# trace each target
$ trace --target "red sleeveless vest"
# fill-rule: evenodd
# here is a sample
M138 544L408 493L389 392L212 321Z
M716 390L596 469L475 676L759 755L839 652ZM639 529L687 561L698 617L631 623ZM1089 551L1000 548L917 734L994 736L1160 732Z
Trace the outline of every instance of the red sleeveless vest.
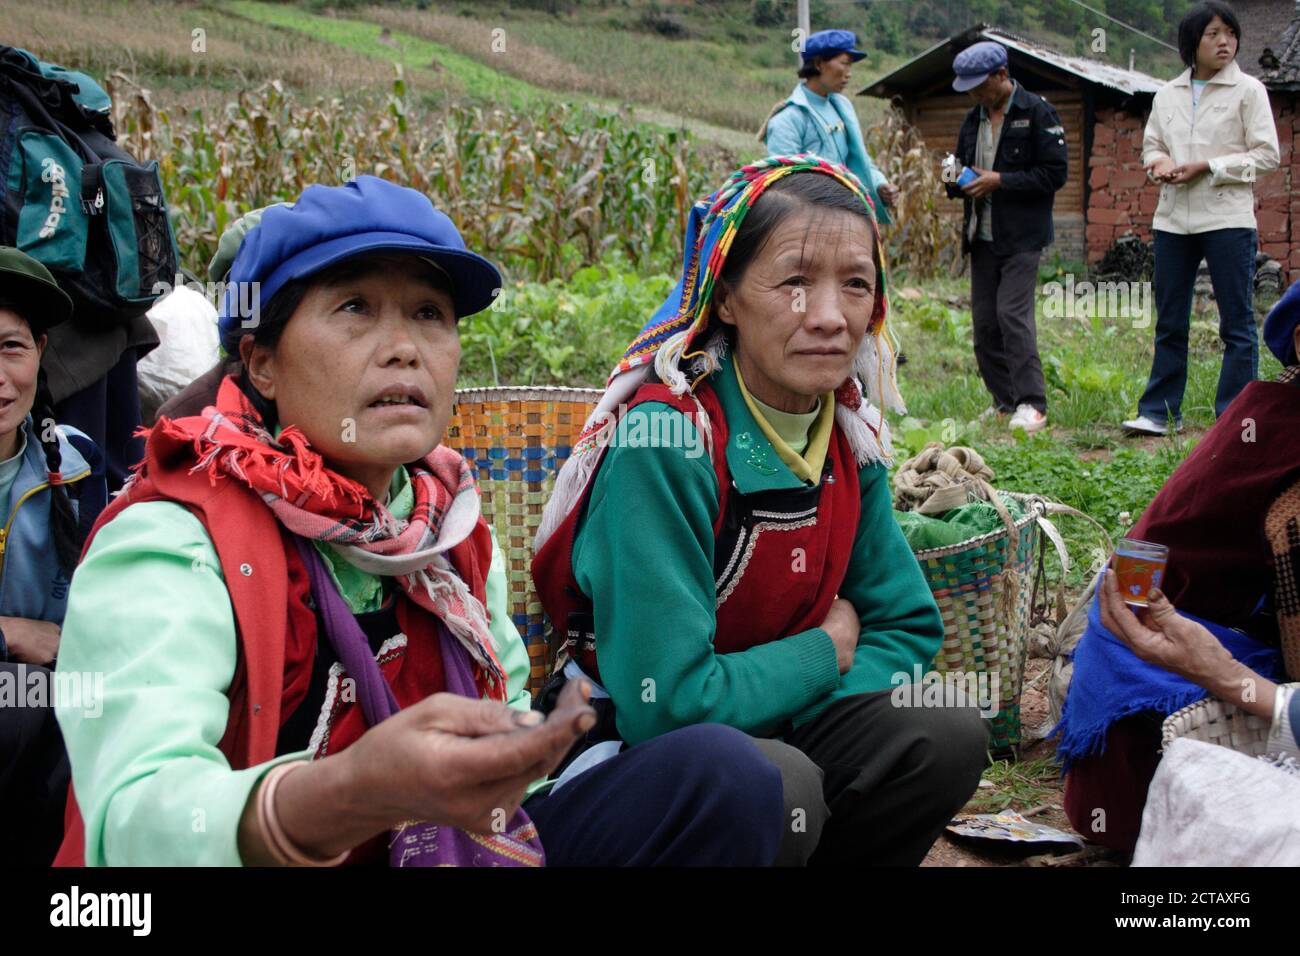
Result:
M719 510L714 526L715 620L714 646L717 653L734 653L821 625L845 577L859 521L861 506L858 468L849 443L837 425L833 430L821 482L815 487L740 494L734 485L725 454L729 431L722 407L710 384L702 382L695 392L708 417L713 437L712 463L719 483ZM572 555L576 530L599 469L599 463L575 507L534 558L532 570L541 603L565 649L593 679L599 681L599 640L591 624L592 596L583 593L573 572ZM694 421L699 411L689 397L678 397L660 383L643 384L629 403L629 408L648 401L664 402Z
M280 727L306 698L316 651L317 623L310 601L308 574L288 533L256 492L236 481L221 477L213 485L206 472L188 473L193 463L190 444L154 431L147 442L143 467L131 485L102 512L86 539L83 556L100 528L132 503L166 500L184 505L201 520L216 550L232 604L236 626L237 665L228 694L230 705L227 727L218 747L234 769L244 769L274 758ZM381 657L380 669L403 708L445 688L439 640L433 617L398 591L396 613L406 644ZM484 602L486 578L491 558L491 537L483 518L468 538L447 553L450 560L475 597ZM356 701L335 699L327 720L327 730L316 756L339 752L368 729L360 706ZM84 825L70 785L65 816L65 837L53 865L84 866Z

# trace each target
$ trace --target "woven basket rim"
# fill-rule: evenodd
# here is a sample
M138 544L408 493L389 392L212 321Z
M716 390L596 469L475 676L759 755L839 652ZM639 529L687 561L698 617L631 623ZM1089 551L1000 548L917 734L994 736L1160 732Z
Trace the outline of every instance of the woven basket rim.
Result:
M941 557L966 551L977 545L997 540L1007 536L1007 530L1005 526L992 531L954 544L912 552L917 559ZM1039 513L1033 506L1034 502L1043 500L1042 496L994 489L998 493L1021 501L1030 505L1030 510L1013 524L1018 531L1037 519Z
M454 394L454 404L490 400L557 400L576 403L593 404L604 394L601 389L560 386L486 386L470 388L457 389Z
M1176 722L1182 718L1192 718L1197 721L1188 730L1196 729L1205 722L1205 715L1215 708L1221 711L1220 718L1226 720L1232 720L1254 716L1233 704L1208 695L1167 715L1162 723L1162 746L1184 735L1176 731ZM1300 688L1300 682L1279 683L1279 687ZM1268 720L1260 716L1259 720Z

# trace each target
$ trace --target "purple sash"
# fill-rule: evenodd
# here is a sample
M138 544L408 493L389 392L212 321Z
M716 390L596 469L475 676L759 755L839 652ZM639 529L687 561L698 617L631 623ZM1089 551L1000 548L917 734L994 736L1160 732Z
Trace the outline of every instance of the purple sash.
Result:
M544 853L535 827L521 808L507 821L502 820L503 830L488 836L475 835L451 826L411 821L390 832L390 867L463 866L544 866ZM364 632L328 576L319 553L308 539L295 535L295 542L309 573L311 588L324 625L325 634L342 666L355 681L358 700L368 725L373 727L400 709L390 686L383 677ZM477 699L470 656L438 620L437 624L447 692Z

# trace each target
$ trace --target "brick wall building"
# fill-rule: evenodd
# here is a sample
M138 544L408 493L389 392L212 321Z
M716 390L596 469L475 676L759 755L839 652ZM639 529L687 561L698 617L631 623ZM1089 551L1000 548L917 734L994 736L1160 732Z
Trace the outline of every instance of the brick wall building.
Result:
M1135 234L1149 240L1160 187L1148 182L1140 160L1143 134L1153 95L1165 81L1139 72L1123 70L1098 61L1064 55L996 29L978 26L932 48L862 91L868 95L896 97L937 157L953 148L961 121L972 104L966 95L954 95L950 87L952 57L978 40L991 39L1007 46L1012 75L1029 89L1042 93L1059 110L1070 146L1070 179L1055 200L1056 248L1063 257L1096 262L1120 236ZM1238 0L1234 5L1242 25L1243 41L1238 61L1242 69L1260 78L1268 89L1278 132L1281 158L1280 169L1261 175L1254 191L1261 250L1281 263L1288 282L1300 279L1300 0ZM960 204L946 210L960 222Z

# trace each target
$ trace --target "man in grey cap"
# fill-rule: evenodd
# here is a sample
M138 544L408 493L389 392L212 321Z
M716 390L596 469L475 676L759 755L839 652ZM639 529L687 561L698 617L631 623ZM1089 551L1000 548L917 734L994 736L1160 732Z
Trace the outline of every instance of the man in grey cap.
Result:
M1041 250L1053 241L1052 205L1055 193L1066 183L1068 167L1064 130L1055 109L1041 96L1027 91L1009 76L1006 48L995 42L983 41L966 48L953 61L955 91L968 92L977 104L966 116L958 135L956 155L961 165L969 167L977 177L963 186L945 183L949 197L964 199L962 250L970 256L974 350L980 374L994 401L987 414L1011 413L1010 426L1034 433L1047 425L1045 385L1037 349L1034 301Z

